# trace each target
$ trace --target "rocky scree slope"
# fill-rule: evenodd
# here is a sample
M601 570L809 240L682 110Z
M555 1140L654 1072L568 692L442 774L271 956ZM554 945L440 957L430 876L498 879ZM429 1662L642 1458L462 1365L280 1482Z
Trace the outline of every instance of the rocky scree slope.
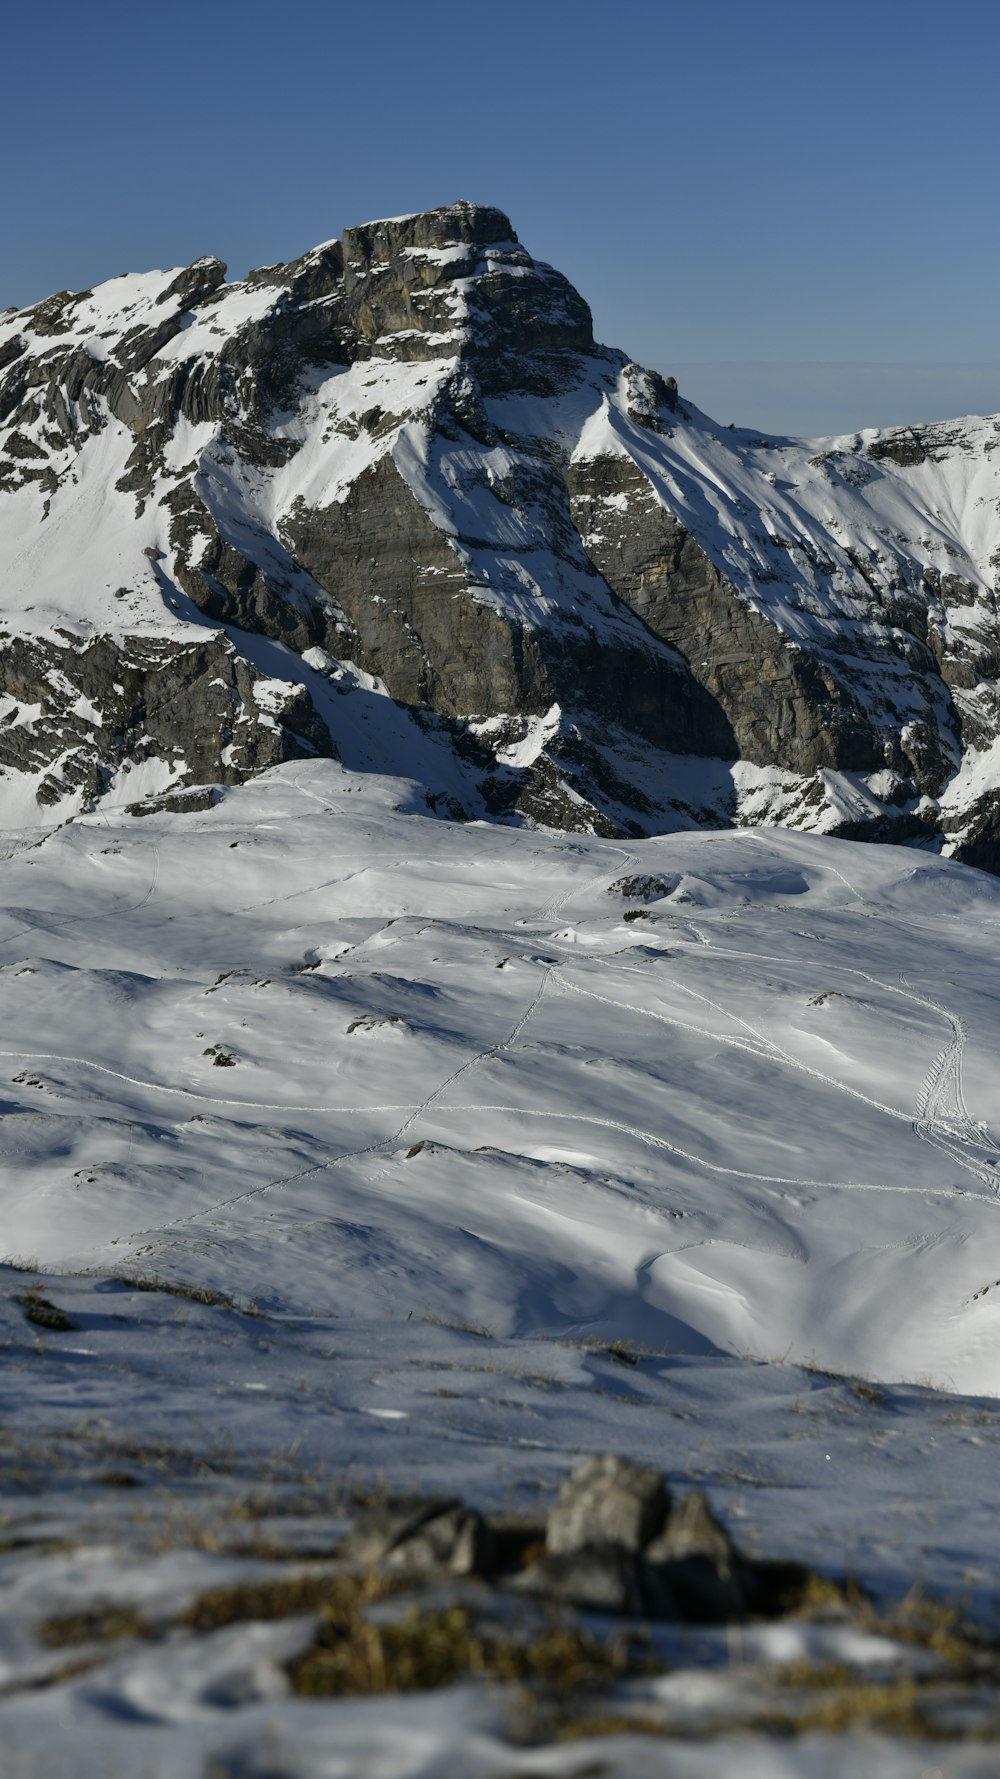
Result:
M867 838L927 837L966 861L1000 869L1000 620L1000 419L981 419L818 441L769 440L712 422L679 395L675 384L594 343L589 308L561 274L529 257L501 211L466 203L355 228L295 261L229 284L219 260L121 279L0 316L0 762L9 818L55 820L105 799L141 808L202 797L282 760L343 749L360 696L369 715L396 702L395 729L448 765L421 789L432 809L640 835L695 824L774 821ZM368 764L407 770L379 752L379 724L367 721Z

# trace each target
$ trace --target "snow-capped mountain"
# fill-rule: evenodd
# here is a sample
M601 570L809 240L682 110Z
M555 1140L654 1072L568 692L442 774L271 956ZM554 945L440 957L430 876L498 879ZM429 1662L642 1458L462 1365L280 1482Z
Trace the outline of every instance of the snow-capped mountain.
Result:
M997 419L805 443L719 428L667 380L594 343L587 306L558 273L530 259L499 211L460 204L366 227L234 285L212 259L0 316L0 985L2 1000L0 1728L3 1775L149 1773L150 1779L555 1774L754 1774L925 1773L926 1738L955 1779L985 1779L996 1736L996 1650L951 1607L922 1617L917 1579L992 1627L996 1619L1000 1141L997 1124L1000 801ZM585 1452L601 1476L646 1473L660 1517L632 1549L589 1509L575 1550L551 1534ZM604 1690L571 1653L525 1688L509 1653L603 1611L616 1651ZM377 1627L470 1637L454 1669L379 1669ZM764 1571L802 1583L757 1619ZM371 1645L372 1685L327 1660Z
M713 423L667 380L594 343L588 306L559 273L529 257L501 211L467 203L354 228L296 260L227 284L220 261L128 277L0 316L0 609L4 630L0 761L7 821L55 820L96 804L191 804L282 759L336 753L419 780L425 807L635 836L695 825L776 822L863 838L928 837L962 859L995 868L1000 859L1000 621L1000 419L978 419L819 441L769 440Z

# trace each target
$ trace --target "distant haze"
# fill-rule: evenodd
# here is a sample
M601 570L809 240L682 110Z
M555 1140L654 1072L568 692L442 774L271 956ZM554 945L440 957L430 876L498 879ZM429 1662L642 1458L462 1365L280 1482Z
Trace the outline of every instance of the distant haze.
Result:
M1000 414L1000 363L966 364L940 363L881 364L859 363L664 362L654 367L677 377L682 394L718 421L759 429L761 433L819 437L862 429L942 420L969 414Z

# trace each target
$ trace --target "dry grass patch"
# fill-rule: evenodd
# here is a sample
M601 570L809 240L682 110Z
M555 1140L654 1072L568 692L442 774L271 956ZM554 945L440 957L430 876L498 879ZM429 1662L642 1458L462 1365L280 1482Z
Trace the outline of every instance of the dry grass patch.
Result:
M876 1407L884 1407L888 1401L888 1397L885 1391L877 1385L865 1379L857 1378L850 1380L851 1392L857 1400Z
M593 1738L629 1735L666 1736L669 1727L665 1719L644 1714L628 1715L610 1712L597 1714L575 1716L554 1726L554 1739L561 1743L573 1742ZM595 1768L586 1770L596 1776L599 1770Z
M131 1290L142 1293L157 1293L181 1299L205 1306L222 1308L243 1316L262 1318L265 1314L253 1300L240 1301L226 1293L211 1287L173 1281L149 1274L132 1274L123 1270L118 1270L110 1275L117 1283Z
M969 1624L960 1607L925 1595L920 1587L915 1587L904 1599L897 1612L886 1620L874 1619L874 1628L905 1643L928 1650L949 1668L971 1670L991 1666L995 1672L1000 1666L1000 1651Z
M22 1294L19 1299L27 1321L33 1325L56 1332L66 1332L75 1330L77 1325L70 1316L38 1291L29 1291Z
M492 1340L496 1338L495 1332L487 1326L468 1322L463 1322L434 1313L423 1313L421 1320L426 1324L440 1327L474 1336L478 1338Z
M604 1350L607 1356L617 1363L635 1366L639 1363L639 1355L629 1344L622 1340L616 1339L609 1343Z
M839 1735L858 1730L909 1739L938 1740L955 1736L955 1724L936 1720L936 1707L949 1702L941 1696L941 1684L904 1674L880 1679L865 1678L848 1666L814 1666L803 1662L783 1671L777 1678L782 1688L815 1694L765 1714L754 1727L778 1734L821 1733ZM986 1726L975 1731L976 1739L996 1739L999 1730Z
M839 1581L809 1572L794 1606L794 1615L801 1618L848 1618L859 1629L933 1654L945 1666L954 1670L981 1671L986 1667L1000 1671L1000 1650L970 1623L959 1605L927 1596L919 1586L913 1588L894 1611L880 1611L856 1580Z
M605 1689L621 1678L662 1670L645 1645L620 1633L602 1640L575 1626L549 1625L529 1639L519 1639L482 1626L464 1604L423 1612L415 1606L393 1622L375 1623L368 1615L370 1607L401 1589L400 1578L328 1572L225 1586L202 1594L175 1623L203 1634L246 1620L275 1620L316 1613L321 1621L310 1647L286 1666L296 1696L326 1698L426 1690L448 1685L469 1674L522 1685L561 1697Z
M464 1606L457 1605L425 1614L414 1609L394 1624L374 1624L354 1606L334 1613L324 1611L324 1622L312 1647L287 1666L294 1693L313 1698L394 1693L443 1687L470 1675L529 1687L534 1691L566 1698L602 1691L625 1677L661 1669L646 1650L638 1654L634 1641L619 1635L603 1641L576 1627L550 1626L525 1642L481 1627Z
M383 1590L376 1583L364 1584L347 1575L299 1574L269 1580L237 1583L207 1591L199 1596L176 1623L200 1633L207 1633L240 1622L251 1620L271 1621L327 1610L335 1613L349 1606L356 1610L361 1597L373 1601Z
M55 1615L43 1621L38 1628L39 1641L48 1648L64 1648L97 1642L102 1643L139 1637L147 1634L147 1623L133 1607L99 1607L73 1613Z
M854 1580L842 1581L809 1571L804 1571L801 1589L794 1601L793 1611L797 1618L822 1619L851 1617L855 1621L875 1621L869 1598Z
M816 1687L822 1695L796 1709L768 1713L756 1727L775 1733L795 1734L816 1733L839 1734L860 1729L898 1736L926 1739L935 1733L919 1708L920 1689L911 1676L880 1681L862 1680L850 1670L842 1678L825 1669L812 1673L782 1676L789 1685Z

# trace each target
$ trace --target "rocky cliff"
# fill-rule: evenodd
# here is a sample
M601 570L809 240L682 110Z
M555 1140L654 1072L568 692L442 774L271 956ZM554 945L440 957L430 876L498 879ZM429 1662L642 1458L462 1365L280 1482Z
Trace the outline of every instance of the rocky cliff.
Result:
M778 821L870 838L922 837L987 868L1000 868L1000 620L1000 420L977 420L821 441L767 440L712 423L667 380L594 343L588 306L559 273L530 257L499 210L464 203L354 229L298 259L228 284L220 261L121 279L0 316L0 762L8 820L58 820L101 803L190 796L304 754L341 752L369 768L410 772L432 810L641 834L694 823Z

